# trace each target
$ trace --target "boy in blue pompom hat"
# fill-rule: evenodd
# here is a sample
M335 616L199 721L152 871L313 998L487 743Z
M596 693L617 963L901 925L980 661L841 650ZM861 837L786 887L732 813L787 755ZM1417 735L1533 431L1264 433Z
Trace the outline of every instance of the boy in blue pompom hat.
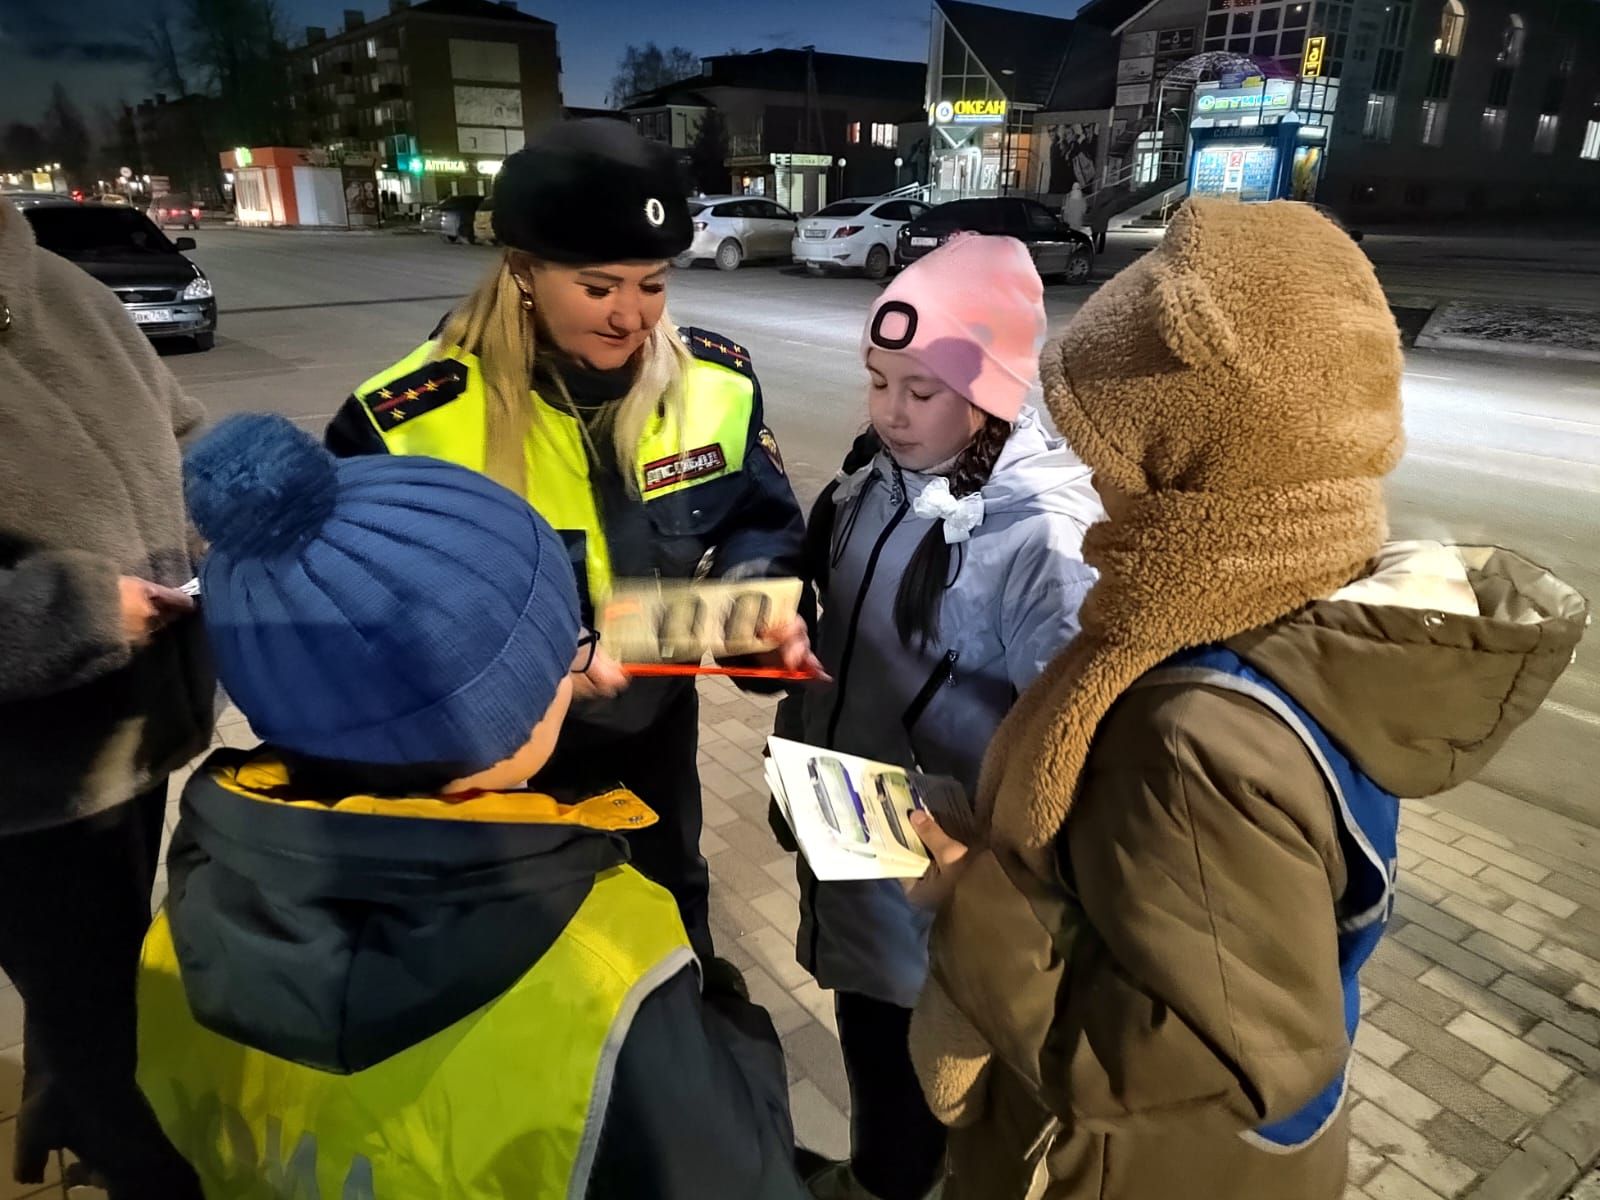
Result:
M656 820L632 794L619 790L569 803L524 787L549 758L592 643L580 630L576 586L560 539L526 502L477 473L427 458L335 459L282 418L250 415L225 421L192 451L185 491L195 523L212 545L201 575L203 613L223 684L266 744L216 753L188 785L169 857L170 896L146 943L140 986L140 1083L169 1136L198 1171L207 1196L472 1197L799 1197L781 1049L767 1014L729 986L701 995L695 962L672 896L630 868L621 832Z

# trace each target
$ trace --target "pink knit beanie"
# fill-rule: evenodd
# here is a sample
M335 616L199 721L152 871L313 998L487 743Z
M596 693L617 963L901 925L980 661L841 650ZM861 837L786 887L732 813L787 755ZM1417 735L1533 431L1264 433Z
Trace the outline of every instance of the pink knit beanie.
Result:
M1047 331L1041 279L1023 243L1008 237L959 234L903 271L880 296L872 310L861 342L863 358L874 348L908 354L978 408L1013 424L1038 383L1038 364Z

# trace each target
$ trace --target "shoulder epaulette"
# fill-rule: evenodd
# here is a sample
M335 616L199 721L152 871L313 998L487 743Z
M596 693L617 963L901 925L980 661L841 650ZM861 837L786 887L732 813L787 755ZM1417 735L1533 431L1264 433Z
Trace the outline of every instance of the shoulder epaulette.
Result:
M752 378L754 374L748 351L742 345L711 331L693 327L683 327L678 331L686 346L696 358L732 369Z
M466 363L453 359L441 359L428 362L414 370L388 381L376 389L361 395L360 400L367 407L379 429L386 432L407 421L435 410L457 398L465 391L470 367Z

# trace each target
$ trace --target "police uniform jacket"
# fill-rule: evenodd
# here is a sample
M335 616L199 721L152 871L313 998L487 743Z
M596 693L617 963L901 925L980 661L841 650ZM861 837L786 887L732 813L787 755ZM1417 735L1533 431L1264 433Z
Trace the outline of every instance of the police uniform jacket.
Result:
M546 431L568 431L563 452L559 437L529 439L528 499L567 539L589 614L615 578L691 578L703 568L713 578L798 576L804 525L775 438L765 422L760 385L745 347L711 331L686 327L679 332L694 359L687 372L688 428L682 431L652 426L641 445L634 488L622 477L601 415L606 405L621 398L631 385L631 370L594 371L563 357L541 358L529 390ZM479 469L483 468L482 389L474 356L430 341L399 363L356 388L328 427L326 443L335 454L427 453ZM626 734L644 729L691 685L683 680L638 681L616 700L575 711L574 723ZM570 494L575 468L587 471L588 487L581 501ZM556 382L558 374L574 405L568 410ZM410 434L426 422L430 429L419 441Z

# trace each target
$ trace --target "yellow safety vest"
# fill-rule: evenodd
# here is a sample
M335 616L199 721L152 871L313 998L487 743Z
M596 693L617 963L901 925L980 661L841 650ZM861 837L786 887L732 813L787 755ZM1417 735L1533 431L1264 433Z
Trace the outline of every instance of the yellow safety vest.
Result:
M625 866L602 872L568 927L533 968L499 998L388 1060L349 1076L323 1072L235 1043L198 1025L188 1008L167 916L159 915L146 940L139 983L139 1082L170 1139L197 1171L208 1200L581 1200L586 1194L618 1056L633 1017L644 998L693 960L675 902L666 891Z
M485 469L487 392L477 357L455 346L441 351L431 340L396 364L363 383L355 393L391 453L435 457L481 471ZM679 431L671 414L659 415L648 424L638 445L636 481L639 496L647 504L699 484L741 472L744 466L756 391L750 377L730 367L695 358L685 373L685 428ZM583 534L589 596L596 606L609 595L612 578L611 556L590 479L583 431L577 418L529 391L539 413L527 440L527 499L556 530Z

